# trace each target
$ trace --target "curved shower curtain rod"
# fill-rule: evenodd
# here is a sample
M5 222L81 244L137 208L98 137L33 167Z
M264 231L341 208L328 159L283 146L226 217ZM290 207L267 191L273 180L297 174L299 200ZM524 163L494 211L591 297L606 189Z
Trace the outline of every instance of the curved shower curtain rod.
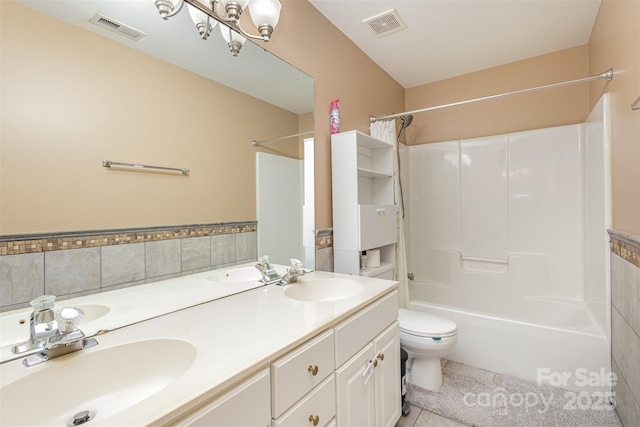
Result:
M530 88L493 95L467 100L461 101L435 106L399 113L380 116L370 116L370 122L372 123L381 120L392 119L407 115L436 110L451 107L463 105L481 101L489 100L519 94L554 88L596 80L604 80L611 81L613 77L613 69L611 68L606 71L598 75L557 83Z

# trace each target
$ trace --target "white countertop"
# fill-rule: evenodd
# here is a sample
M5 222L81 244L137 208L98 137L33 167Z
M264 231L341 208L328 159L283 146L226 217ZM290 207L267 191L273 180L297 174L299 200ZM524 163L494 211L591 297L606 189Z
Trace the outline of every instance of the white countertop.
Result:
M70 299L55 301L55 307L75 306L82 308L101 306L108 308L108 312L97 320L81 321L79 328L88 336L95 335L99 330L110 331L175 311L262 286L258 281L229 283L215 282L207 279L211 276L236 269L249 268L258 272L253 263L249 263L186 276ZM29 307L0 313L0 327L2 342L0 349L0 362L24 357L23 353L18 356L11 351L12 346L23 342L29 338L29 320L32 309ZM286 271L286 267L278 265L273 267L281 274Z
M213 286L227 286L205 280L211 272L65 301L59 305L104 304L112 308L106 316L80 327L88 336L102 329L116 329L97 337L99 342L97 346L28 368L21 365L22 358L0 364L0 379L2 388L28 375L35 375L52 363L67 363L69 380L78 381L78 387L90 379L77 378L73 371L73 358L128 343L162 338L182 340L192 344L196 348L195 359L186 372L159 392L129 408L107 417L96 416L88 425L95 426L161 425L172 420L180 413L212 397L313 336L334 325L397 287L397 282L323 272L313 272L303 276L302 281L331 278L346 278L363 284L363 291L349 298L326 302L304 302L285 297L284 292L289 286L268 285L245 291L232 296L221 298ZM74 412L50 415L52 424L65 425ZM200 304L163 315L161 313L195 304ZM124 367L128 360L119 360L115 362ZM200 302L220 298L210 302Z

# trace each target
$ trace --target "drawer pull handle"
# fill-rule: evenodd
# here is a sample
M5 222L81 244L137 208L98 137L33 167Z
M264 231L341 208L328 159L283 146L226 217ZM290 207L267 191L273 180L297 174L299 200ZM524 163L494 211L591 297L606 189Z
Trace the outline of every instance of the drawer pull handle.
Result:
M317 426L319 422L319 416L310 415L309 418L309 422L313 424L313 426Z
M378 360L376 359L374 359L373 363L374 367L377 367L378 363Z
M378 357L382 362L384 359L384 354L382 353L378 355Z
M312 374L314 376L316 376L318 372L318 367L317 365L313 366L314 365L309 365L308 370L308 372Z

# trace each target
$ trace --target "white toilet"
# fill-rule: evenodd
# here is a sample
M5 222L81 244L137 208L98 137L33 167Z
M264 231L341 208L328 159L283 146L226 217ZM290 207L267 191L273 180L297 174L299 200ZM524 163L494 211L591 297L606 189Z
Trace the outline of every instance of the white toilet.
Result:
M408 365L408 381L425 389L435 391L439 389L443 383L441 367L441 358L447 355L453 348L457 341L457 324L449 319L428 313L400 308L399 312L400 344L407 352L409 356Z

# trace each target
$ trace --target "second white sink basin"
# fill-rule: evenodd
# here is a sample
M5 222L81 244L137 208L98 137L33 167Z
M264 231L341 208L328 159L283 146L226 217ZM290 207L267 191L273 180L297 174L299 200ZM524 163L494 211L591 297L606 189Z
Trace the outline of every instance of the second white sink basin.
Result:
M363 290L363 286L355 281L344 279L331 279L329 280L315 280L296 283L288 287L284 293L287 297L301 301L316 302L326 302L349 298L358 294Z
M2 407L0 414L0 426L33 426L68 425L75 415L83 411L89 411L97 422L128 408L162 390L183 374L196 360L196 348L188 342L176 339L154 339L125 344L87 353L78 352L45 362L34 368L19 368L33 371L0 389L0 400ZM88 427L93 424L88 420Z

